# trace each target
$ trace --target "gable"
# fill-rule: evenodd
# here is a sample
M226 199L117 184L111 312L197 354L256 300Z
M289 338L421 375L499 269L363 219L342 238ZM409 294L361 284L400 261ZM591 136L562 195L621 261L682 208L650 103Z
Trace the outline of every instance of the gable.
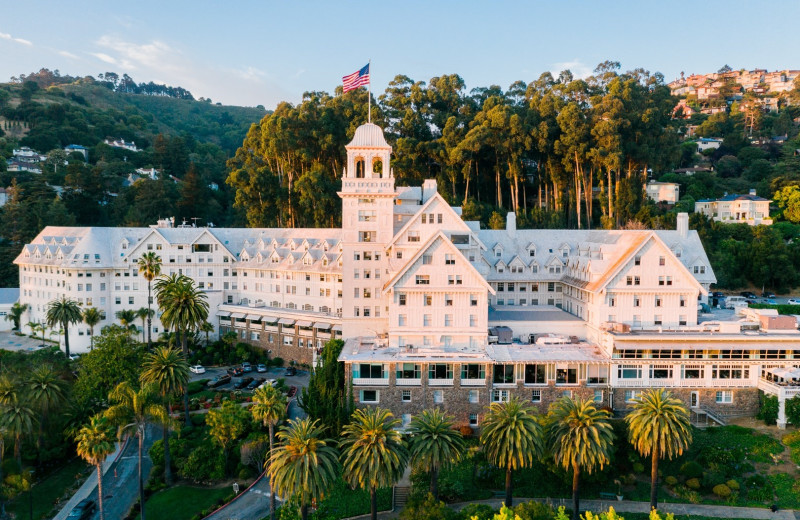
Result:
M472 231L447 202L439 194L435 193L395 235L387 247L391 247L397 243L408 243L409 231L418 238L415 242L424 243L431 237L441 230L452 231L473 235Z

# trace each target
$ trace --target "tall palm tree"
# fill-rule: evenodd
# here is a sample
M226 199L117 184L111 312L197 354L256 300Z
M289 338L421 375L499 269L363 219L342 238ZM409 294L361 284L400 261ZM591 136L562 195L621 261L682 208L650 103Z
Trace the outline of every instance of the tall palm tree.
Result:
M377 520L377 488L393 485L402 475L408 462L409 456L404 440L396 428L402 423L388 410L379 408L358 409L352 414L350 423L343 428L339 447L342 451L343 463L343 478L353 487L359 487L370 490L371 512L371 520Z
M0 406L6 406L18 403L20 385L17 383L16 378L7 372L0 373Z
M3 405L0 409L0 426L8 432L8 434L14 438L14 456L21 467L21 444L22 438L31 434L37 421L36 414L33 409L20 402L16 402L8 405Z
M120 322L123 327L130 329L134 327L137 316L135 311L131 309L125 309L116 312L116 317Z
M39 328L39 324L35 322L31 321L25 324L31 331L31 336L35 338L35 335Z
M542 456L544 449L544 441L541 425L533 408L515 397L508 401L492 403L483 421L480 438L488 460L492 463L506 471L505 488L505 506L511 508L513 502L512 475L513 471L530 466L536 459Z
M5 319L13 322L13 326L15 331L20 331L21 320L22 316L29 308L28 304L16 302L11 306L10 312L7 315Z
M172 427L174 423L169 414L161 405L157 385L145 385L138 389L134 388L129 382L122 382L115 387L109 395L109 400L113 403L105 412L111 423L118 427L118 438L136 435L138 442L138 472L139 494L141 518L145 520L144 485L142 467L143 445L148 424L157 424Z
M551 405L548 418L548 435L550 443L550 450L557 464L567 470L572 469L573 473L572 493L573 497L573 520L579 520L579 484L581 471L586 471L591 474L597 465L601 470L609 461L613 447L614 433L609 418L609 411L597 409L592 399L575 399L565 396Z
M151 293L152 281L158 277L161 273L162 259L154 252L147 252L142 255L138 261L139 267L139 272L147 282L148 292L148 309L149 311L147 319L147 337L148 349L152 348L151 334L152 326L152 319L154 312L152 309L152 295Z
M52 301L48 303L46 314L46 319L48 326L53 327L59 324L64 332L65 344L65 353L68 359L70 355L69 344L69 325L80 323L82 319L82 314L78 302L63 295L61 298Z
M460 432L454 428L451 418L435 407L430 410L425 410L418 416L413 418L410 424L410 436L409 448L412 462L430 470L430 492L438 501L438 473L441 468L446 467L459 461L466 447Z
M307 520L309 507L313 499L322 499L338 477L338 454L333 445L335 441L323 438L324 428L318 425L318 420L304 419L291 421L276 434L280 443L268 460L268 474L273 487L271 491L285 497L295 496L299 500L302 520Z
M287 400L284 394L271 385L265 385L255 391L253 398L253 405L249 408L255 420L262 422L269 430L270 458L274 451L274 427L286 414ZM275 520L276 500L275 494L273 492L270 498L270 516L271 520ZM274 485L270 483L270 489Z
M142 323L142 341L145 342L145 329L152 318L154 311L151 309L143 307L134 312L137 318L141 319Z
M93 349L94 327L102 320L102 315L98 309L94 307L88 307L83 312L83 320L86 325L89 326L90 332L90 348Z
M162 311L161 322L167 327L171 328L181 333L181 343L183 355L188 359L187 338L190 330L196 328L208 318L209 307L206 294L195 287L192 279L182 275L170 275L156 280L156 300ZM188 386L184 390L184 408L186 425L191 426L189 411Z
M26 399L40 415L39 426L39 433L37 443L41 452L45 424L53 411L58 410L67 401L66 384L52 366L42 365L34 369L26 384Z
M213 324L207 321L206 321L201 324L200 323L199 331L205 333L206 341L206 346L210 345L209 344L209 337L210 333L214 331L214 329L215 329Z
M665 457L671 459L687 450L692 441L692 433L689 411L679 399L673 398L669 391L662 389L652 389L644 392L638 397L634 399L633 410L625 417L628 427L629 441L643 457L652 456L650 510L657 508L658 463L660 458Z
M99 414L92 417L89 424L82 427L76 436L77 448L77 454L88 463L95 466L97 471L99 516L100 520L105 520L104 512L102 483L103 479L102 466L108 455L114 452L115 448L113 428L106 417Z
M170 398L181 393L188 384L189 376L189 366L187 361L177 348L163 346L156 348L153 352L146 355L143 365L143 370L140 376L142 383L156 385L162 398L165 411L170 415ZM165 469L165 482L170 486L172 482L170 460L169 429L164 425L163 430Z

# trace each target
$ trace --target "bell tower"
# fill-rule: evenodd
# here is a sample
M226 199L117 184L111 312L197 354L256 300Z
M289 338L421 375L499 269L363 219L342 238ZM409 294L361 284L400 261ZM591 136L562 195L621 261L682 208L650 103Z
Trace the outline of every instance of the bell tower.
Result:
M382 288L386 280L389 263L386 254L386 248L393 238L393 209L395 198L395 181L390 164L391 148L386 141L382 129L374 124L368 123L358 127L352 140L347 146L347 164L342 182L342 189L339 194L342 199L343 259L342 265L343 297L342 315L343 337L372 336L388 332L388 300L382 296Z

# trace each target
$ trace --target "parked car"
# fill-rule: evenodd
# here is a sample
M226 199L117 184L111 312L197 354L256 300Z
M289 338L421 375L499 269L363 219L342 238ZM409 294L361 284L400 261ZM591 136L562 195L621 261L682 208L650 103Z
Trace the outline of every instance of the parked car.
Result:
M698 312L701 313L709 313L711 312L711 308L707 304L703 303L699 303L698 306Z
M75 506L69 514L67 518L70 520L83 520L91 518L96 509L96 504L94 500L88 499L84 499Z
M763 304L773 305L777 305L777 301L775 299L771 298L765 298L761 300Z
M756 294L750 291L743 291L745 292L741 292L740 295L741 296L748 299L753 299L757 298Z
M762 297L772 299L776 298L776 296L774 293L770 292L762 292Z
M714 291L711 293L711 297L714 298L721 299L725 298L725 296L722 292L718 291Z
M207 386L211 388L214 388L230 383L232 377L228 374L224 374L214 377L212 380L208 381Z
M242 368L240 367L229 367L227 371L228 374L233 377L237 377L242 376L244 372Z
M295 386L291 386L288 391L287 394L288 397L294 397L297 392L297 387Z
M251 391L255 390L261 386L265 381L267 379L263 378L256 378L251 382L250 382L246 388L246 389Z
M725 308L730 309L734 309L737 307L743 307L741 306L747 307L748 303L745 297L741 296L728 296L725 301Z
M256 369L258 373L263 373L267 372L267 368L265 364L258 364Z
M274 379L268 379L258 386L258 388L261 388L267 386L274 386L276 382L276 380Z
M194 373L195 374L202 374L206 372L206 368L201 365L194 365L190 367L190 372Z
M788 306L789 305L800 305L800 300L791 298L787 301Z
M245 363L242 363L241 367L244 373L248 373L253 371L252 365L248 362L243 362Z
M295 367L291 367L291 366L287 368L285 372L285 376L295 376L297 373L297 371Z
M233 387L236 389L243 389L247 387L253 380L253 378L251 377L244 377L235 381Z

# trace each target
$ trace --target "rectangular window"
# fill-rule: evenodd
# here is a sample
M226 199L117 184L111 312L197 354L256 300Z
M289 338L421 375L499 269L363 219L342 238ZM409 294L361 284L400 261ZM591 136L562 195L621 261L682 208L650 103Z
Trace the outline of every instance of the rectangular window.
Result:
M514 384L514 365L510 364L506 365L494 365L493 378L493 383L498 384Z
M541 402L541 390L536 389L538 390L532 390L532 394L531 400L532 402L537 403Z
M412 363L403 363L397 365L396 375L397 379L421 379L421 374L420 365Z
M402 314L401 314L399 315L398 316L398 326L402 326L401 327L406 325L407 321L406 315Z
M618 368L618 379L640 379L642 376L641 366L637 365L620 365Z
M423 317L423 326L426 327L431 327L432 315L429 314L425 314Z
M373 242L375 237L375 233L371 231L360 231L359 234L359 242Z
M452 327L453 325L453 315L449 314L447 314L446 316L445 314L444 325L446 327Z
M461 367L461 379L485 379L485 366L481 364L462 364Z
M422 261L423 265L431 265L432 263L432 255L428 254L424 254L422 258L423 262Z
M716 403L724 404L728 404L732 403L732 391L716 391Z
M640 305L640 298L638 295L634 295L633 300L633 306L635 307L639 307Z
M471 327L475 327L477 326L477 322L476 315L470 315L469 318L469 326Z
M508 402L510 395L508 390L500 390L496 389L492 391L492 402Z
M566 366L568 367L556 367L556 384L577 384L577 367Z
M478 426L479 424L478 414L476 413L470 413L469 416L469 422L470 426Z
M437 363L439 364L430 364L428 368L428 375L429 379L453 379L453 365L451 364Z
M419 231L409 231L408 234L407 238L408 242L419 242L420 238Z
M411 402L411 390L403 390L402 393L402 401L405 402Z
M650 368L650 379L671 379L673 375L673 369L671 365L652 365Z
M588 365L587 370L587 384L606 384L608 381L609 367L606 365Z
M400 294L398 294L398 305L403 306L407 305L406 304L406 294L402 293Z
M638 398L641 392L642 391L634 390L625 390L624 394L625 398L625 401L629 403L634 401L634 399Z
M468 395L468 399L469 403L475 404L479 403L479 391L477 390L469 390Z
M430 285L430 276L428 275L416 275L415 279L416 283L416 285Z
M426 306L431 306L432 304L432 295L428 294L423 294L423 305Z
M660 295L656 295L655 298L655 307L661 307L662 305L662 299Z
M365 403L379 403L379 390L361 390L360 395L360 402Z
M627 276L626 279L626 285L631 286L633 281L633 280L632 276Z
M598 402L598 403L603 401L603 390L595 389L593 398L594 402Z
M665 257L661 256L659 258L659 266L665 266Z
M546 377L545 368L546 368L544 364L526 364L524 371L524 380L525 384L546 384Z
M444 298L445 304L445 306L453 306L453 299L452 295L448 294L445 294Z
M455 265L455 256L452 254L445 254L445 265Z
M703 365L682 365L682 379L704 379L704 369Z
M433 393L433 402L437 404L439 404L443 403L443 390L434 390Z

